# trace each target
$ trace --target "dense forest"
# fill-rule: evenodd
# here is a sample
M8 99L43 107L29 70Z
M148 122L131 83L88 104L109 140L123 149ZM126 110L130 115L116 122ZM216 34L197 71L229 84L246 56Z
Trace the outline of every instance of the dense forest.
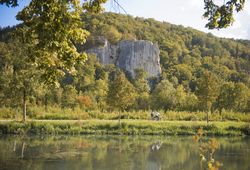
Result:
M214 36L210 33L207 34L194 29L172 24L165 22L160 22L153 19L147 19L112 13L90 14L85 14L81 15L84 23L84 28L91 33L84 45L84 49L88 49L93 47L102 45L99 41L100 37L104 37L108 39L110 43L115 44L122 40L148 40L159 45L160 51L160 60L162 71L161 79L153 78L148 81L146 73L143 70L137 69L135 78L131 78L126 75L124 71L117 68L113 65L102 65L95 56L89 55L87 60L83 64L79 62L75 70L71 72L64 70L58 78L57 83L52 85L44 83L43 74L31 61L34 59L28 55L30 49L27 44L23 44L21 40L12 35L15 27L1 28L0 34L0 103L2 107L15 109L20 108L39 106L44 106L45 110L49 107L71 108L73 111L76 107L87 111L92 110L110 111L111 110L150 110L197 111L209 111L221 113L223 111L250 112L250 41L246 40L239 40L220 38Z

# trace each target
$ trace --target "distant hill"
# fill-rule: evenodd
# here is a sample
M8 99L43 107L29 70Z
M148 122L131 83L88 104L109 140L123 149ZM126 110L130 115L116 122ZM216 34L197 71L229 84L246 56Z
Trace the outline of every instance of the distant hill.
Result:
M203 70L207 70L215 73L218 77L224 81L241 82L250 87L250 40L238 40L223 38L219 38L209 33L205 33L188 27L184 27L180 25L176 25L165 22L160 22L150 18L148 19L113 13L103 13L101 14L83 14L82 16L85 27L91 34L83 48L85 50L98 46L103 45L100 41L100 37L106 37L111 44L116 44L122 40L147 40L159 45L160 51L160 61L162 72L162 79L169 79L172 83L185 85L186 88L190 88L190 82L194 81L199 77L199 73ZM6 41L9 37L8 32L21 25L13 27L0 28L0 41Z
M115 44L122 40L147 40L157 44L160 49L160 61L162 69L162 79L168 79L175 83L182 84L189 88L191 82L199 77L199 72L202 70L208 70L216 74L222 81L242 82L250 88L250 41L246 40L238 40L222 38L218 38L210 33L204 33L194 29L172 24L165 22L160 22L153 19L147 19L112 13L105 13L97 15L83 15L83 19L86 29L92 33L85 45L85 49L91 48L100 45L98 41L98 37L103 36L107 38L111 43Z

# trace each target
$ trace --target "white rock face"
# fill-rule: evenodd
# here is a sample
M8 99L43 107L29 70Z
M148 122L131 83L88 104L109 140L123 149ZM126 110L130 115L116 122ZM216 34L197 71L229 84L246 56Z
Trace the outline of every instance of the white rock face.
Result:
M143 69L146 73L147 71L148 78L151 77L159 77L161 73L159 52L160 53L158 46L153 44L152 42L142 40L132 41L122 41L120 42L116 45L111 45L106 39L103 47L99 47L93 48L87 51L87 53L89 53L96 54L101 63L106 64L113 64L120 68L121 68L130 73L133 78L135 75L134 70L137 69Z
M97 47L87 50L87 53L92 54L96 54L96 55L101 63L105 65L110 64L115 64L117 57L117 46L114 46L110 44L107 40L105 40L104 44L105 45L101 47Z

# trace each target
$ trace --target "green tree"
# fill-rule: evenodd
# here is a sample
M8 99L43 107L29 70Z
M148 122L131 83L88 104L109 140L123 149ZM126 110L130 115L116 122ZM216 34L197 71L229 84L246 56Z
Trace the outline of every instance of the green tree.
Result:
M229 26L234 22L234 18L233 15L234 11L238 12L242 10L243 10L244 4L245 4L245 0L228 0L224 1L223 5L218 5L213 2L216 0L204 0L205 6L205 12L203 16L208 19L209 22L205 25L210 29L218 29L225 28Z
M77 103L77 92L75 88L71 85L66 85L63 89L61 102L61 106L64 110L64 108L69 108L74 109L76 107Z
M176 91L172 83L171 83L167 80L163 80L158 84L152 93L151 98L151 108L156 109L161 109L168 110L172 108L175 96L175 93Z
M185 100L184 109L182 110L196 111L197 109L197 107L199 102L197 96L193 93L189 93L191 92L187 93Z
M30 4L19 12L16 18L21 21L23 21L22 27L18 28L18 32L21 32L25 39L25 43L33 44L30 51L33 54L32 59L33 63L40 69L43 70L42 75L46 83L55 83L58 77L64 75L65 71L73 73L76 62L83 62L86 58L86 54L78 52L75 46L77 43L81 44L86 42L86 38L89 34L83 27L83 23L81 20L82 7L80 5L80 0L55 0L47 1L31 0ZM89 12L100 12L102 9L101 4L106 2L108 0L88 0L83 5L83 9ZM0 4L5 4L14 7L18 5L18 0L1 0Z
M135 78L133 80L133 84L135 88L138 95L137 94L135 108L140 109L149 109L150 104L149 101L149 96L150 98L149 91L150 89L149 84L147 80L147 76L146 72L142 69L135 69Z
M11 64L11 59L9 55L9 47L7 43L1 42L0 43L0 102L2 106L5 106L7 104L6 99L7 101L6 90L8 88L9 84L10 77L12 76L12 70L10 66ZM12 101L11 103L16 103Z
M133 86L127 79L125 75L122 71L118 70L119 71L115 71L115 72L112 79L109 83L108 93L107 98L107 102L110 107L114 109L118 109L119 111L123 111L127 109L135 103L136 96L136 92Z
M175 101L174 99L174 107L178 110L183 110L185 106L186 102L187 94L185 91L184 87L181 85L179 85L176 89L174 97Z
M77 89L78 93L82 92L83 94L86 90L87 91L94 87L93 86L95 82L96 67L95 66L98 62L96 56L90 55L85 63L86 64L78 64L76 67L76 74L73 75L74 81L75 87L76 85L76 91ZM71 74L70 76L72 76Z
M235 106L238 111L243 111L247 109L248 101L250 97L250 91L249 89L245 84L241 83L237 83L236 82L234 91L235 95Z
M219 85L218 84L218 80L216 76L210 72L206 71L204 71L202 75L198 80L197 85L197 89L196 93L198 98L200 102L200 107L207 112L207 124L209 121L208 114L211 110L212 106L216 100L218 96Z
M75 43L84 43L89 33L86 30L82 29L83 25L80 15L82 10L80 6L80 0L67 1L59 0L44 1L32 0L29 5L19 12L16 18L21 21L23 21L23 26L17 29L18 32L21 32L25 39L24 43L31 43L33 44L31 52L33 53L32 61L36 63L39 69L43 70L42 74L45 82L52 83L56 81L58 76L63 75L65 70L72 72L76 63L80 61L84 61L86 58L86 54L82 53L80 54L75 47Z
M121 32L120 34L119 31L113 26L105 26L103 29L103 33L102 31L103 36L105 36L111 44L115 44L119 42L121 40L122 36Z
M229 110L234 108L235 93L234 92L235 87L234 83L230 82L224 84L220 87L220 91L217 101L217 109L218 107L220 114L222 111L222 109L229 109Z
M175 66L175 71L174 73L177 78L178 78L180 84L181 83L184 81L190 81L192 78L192 70L188 65L184 64L179 64Z
M218 96L217 103L217 107L218 107L220 111L220 113L223 108L226 109L238 111L246 111L247 109L248 101L250 96L249 89L245 84L241 83L236 83L228 82L230 83L225 83L225 84L221 86L220 95Z
M94 13L98 13L103 11L104 10L101 5L102 4L108 1L106 0L86 0L86 1L83 5L83 9L87 11L87 12Z
M108 71L102 66L94 55L89 55L88 59L85 64L81 64L77 65L76 69L76 73L73 77L73 84L78 92L78 94L83 94L89 96L91 96L92 104L92 108L99 107L99 109L103 109L106 108L106 99L108 88Z
M30 60L30 55L27 49L27 44L23 44L22 39L16 39L11 39L9 43L4 47L7 52L3 55L2 62L3 66L1 68L3 69L1 75L1 79L5 81L3 82L4 88L3 87L4 92L4 98L8 100L9 106L14 107L22 106L23 114L23 121L26 121L27 105L30 96L36 91L41 84L38 83L39 79L39 72L35 68L34 64ZM22 46L22 48L18 47Z
M105 80L101 79L100 80L96 80L95 82L94 89L94 94L95 98L98 108L103 110L106 109L107 109L107 105L106 100L107 102L108 88L108 81L104 79Z
M47 87L46 85L46 90L44 95L43 93L44 99L44 104L46 108L46 99L47 101L47 105L56 106L60 106L62 97L63 90L62 87Z

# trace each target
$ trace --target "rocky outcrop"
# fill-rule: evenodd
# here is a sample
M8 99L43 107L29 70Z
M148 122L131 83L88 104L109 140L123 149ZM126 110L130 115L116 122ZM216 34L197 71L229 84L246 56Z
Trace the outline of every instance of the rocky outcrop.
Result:
M92 48L88 50L87 49L87 53L92 54L96 54L96 55L101 63L106 65L109 64L115 64L118 57L117 54L118 49L117 46L113 45L112 45L105 39L103 43L105 45L98 47Z
M86 53L91 53L96 54L101 63L106 64L113 64L120 68L124 69L126 71L131 74L132 77L136 76L135 75L134 70L137 69L142 69L146 72L147 72L148 77L159 77L161 73L160 63L159 50L158 46L153 44L152 42L142 40L128 41L122 41L120 42L116 45L111 45L106 39L102 47L96 47L86 51L88 52Z

